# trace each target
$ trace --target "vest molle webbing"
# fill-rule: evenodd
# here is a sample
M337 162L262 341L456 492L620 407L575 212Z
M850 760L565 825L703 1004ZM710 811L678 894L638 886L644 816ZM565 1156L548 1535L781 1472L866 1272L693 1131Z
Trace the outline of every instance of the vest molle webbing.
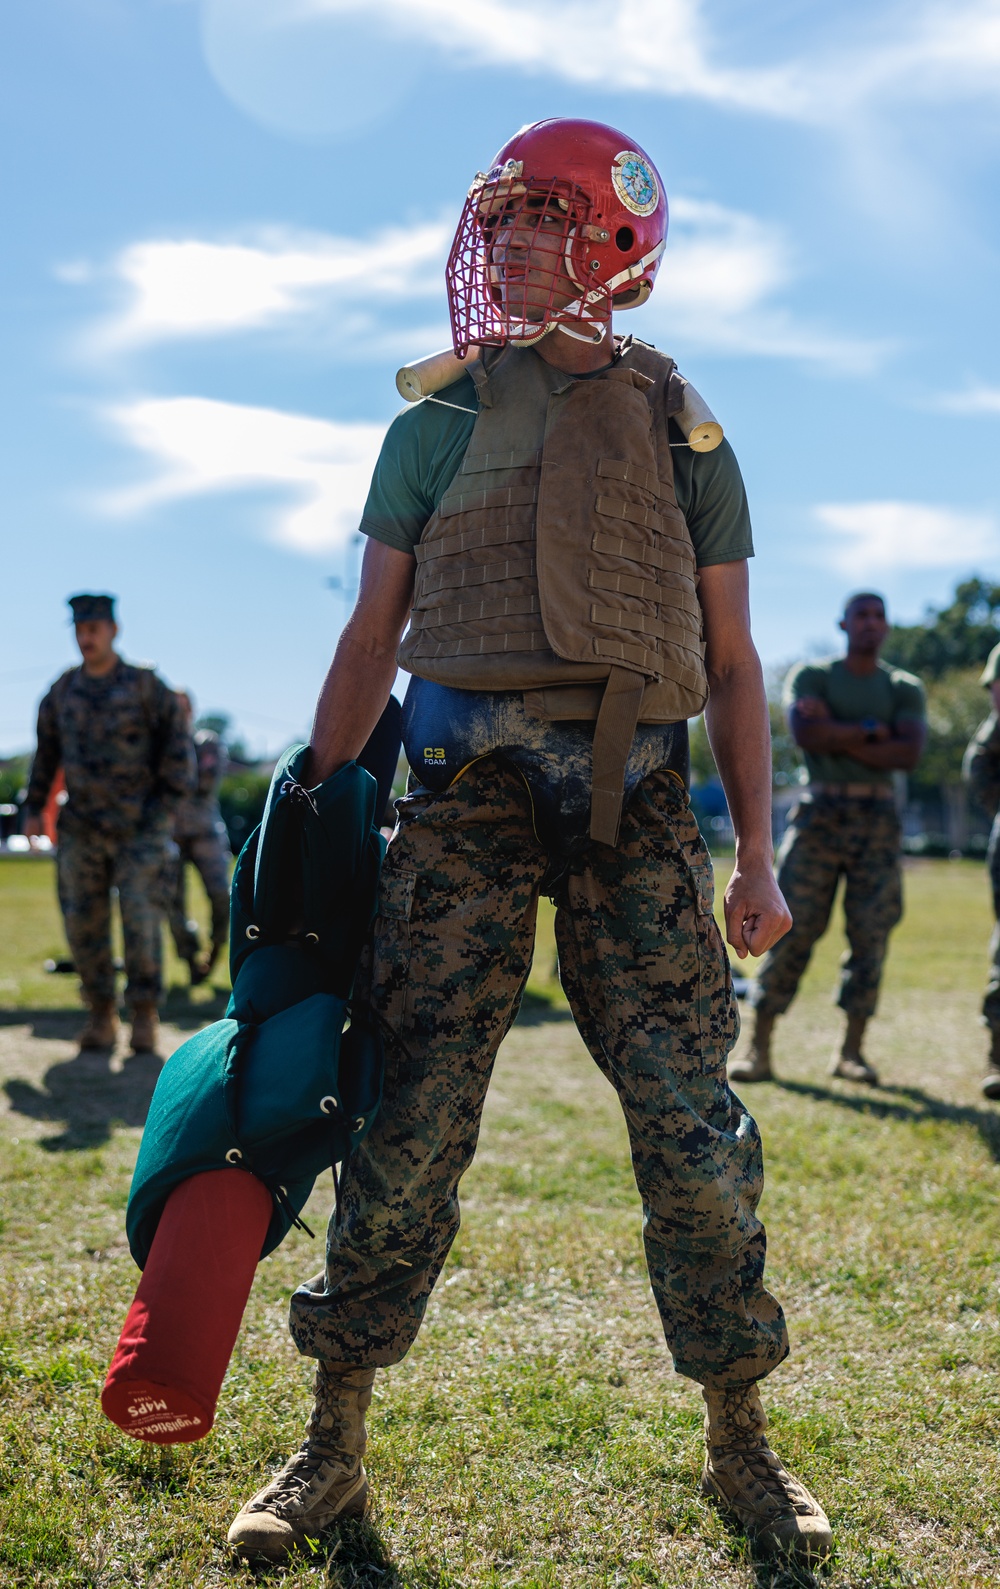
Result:
M476 690L541 690L552 686L604 684L595 730L591 835L613 845L620 820L623 766L637 721L677 722L701 712L707 696L694 552L686 523L676 501L667 426L672 360L641 344L626 343L615 366L596 378L577 379L548 365L530 350L507 349L472 368L482 403L462 465L429 521L419 545L413 611L398 657L402 667L434 682Z

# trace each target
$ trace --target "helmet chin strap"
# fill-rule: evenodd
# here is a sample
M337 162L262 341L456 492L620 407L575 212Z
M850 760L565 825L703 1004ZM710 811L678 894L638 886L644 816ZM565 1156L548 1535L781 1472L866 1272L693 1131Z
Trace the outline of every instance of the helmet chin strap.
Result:
M508 339L511 345L522 348L529 348L535 345L546 336L556 329L556 322L549 321L539 325L538 329L532 335L525 337L510 336Z
M551 328L559 331L571 339L590 344L598 344L603 341L607 330L607 322L597 328L592 334L576 330L561 321L555 323Z

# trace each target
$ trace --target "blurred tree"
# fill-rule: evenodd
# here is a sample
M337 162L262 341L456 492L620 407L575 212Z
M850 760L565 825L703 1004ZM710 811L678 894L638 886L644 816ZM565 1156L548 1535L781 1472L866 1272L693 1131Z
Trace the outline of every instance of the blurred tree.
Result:
M227 829L231 849L236 855L262 817L271 777L241 766L232 768L220 784L219 795L220 810Z
M3 760L0 764L0 803L13 803L26 786L31 760L30 755L20 755Z
M893 625L882 652L882 659L916 674L926 682L959 670L982 666L991 650L1000 640L1000 584L988 582L976 576L957 584L951 604L941 609L927 608L922 623L908 626Z
M689 736L692 783L697 784L705 784L718 779L718 772L708 737L704 714L689 722Z
M195 723L195 729L203 729L216 733L222 741L227 742L232 723L232 719L229 714L222 712L199 715Z
M988 713L989 700L987 693L978 682L980 668L974 667L954 670L926 681L928 730L927 745L918 767L909 780L914 788L961 784L962 759L969 740Z
M781 690L786 670L781 669L768 674L766 679L772 748L772 765L774 786L783 787L799 783L801 757L789 730L784 710L781 704ZM707 784L718 780L719 775L709 741L703 714L689 723L692 783Z

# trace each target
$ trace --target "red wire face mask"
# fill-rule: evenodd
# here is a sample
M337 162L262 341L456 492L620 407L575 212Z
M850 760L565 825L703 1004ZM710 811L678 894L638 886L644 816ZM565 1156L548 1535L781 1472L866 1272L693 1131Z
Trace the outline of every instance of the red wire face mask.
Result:
M462 357L469 345L513 343L528 347L559 325L576 329L587 340L601 340L611 311L610 294L599 282L593 291L581 276L589 267L581 258L590 229L590 203L571 183L554 178L523 182L518 162L510 162L497 174L477 177L467 197L447 264L446 273L455 348Z
M554 119L526 127L504 146L489 172L477 174L463 208L445 270L455 350L463 358L470 345L532 345L555 328L583 341L599 342L606 333L612 309L632 307L648 298L665 240L668 213L660 179L648 158L615 129L594 122Z

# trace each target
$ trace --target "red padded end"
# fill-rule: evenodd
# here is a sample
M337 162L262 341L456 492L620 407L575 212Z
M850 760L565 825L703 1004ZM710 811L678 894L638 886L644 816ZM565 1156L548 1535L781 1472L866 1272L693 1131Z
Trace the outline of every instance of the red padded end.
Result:
M165 1206L140 1283L120 1337L100 1401L105 1414L131 1437L166 1444L200 1440L212 1428L218 1396L237 1336L273 1210L271 1194L253 1174L235 1168L201 1173L175 1188Z

